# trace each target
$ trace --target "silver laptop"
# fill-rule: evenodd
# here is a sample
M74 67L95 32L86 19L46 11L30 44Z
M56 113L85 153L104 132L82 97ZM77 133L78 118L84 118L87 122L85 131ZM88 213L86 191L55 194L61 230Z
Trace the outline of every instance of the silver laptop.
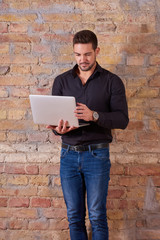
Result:
M39 95L29 95L32 113L34 123L37 124L41 124L52 125L57 126L60 119L63 119L64 121L68 121L68 126L71 126L80 127L89 125L89 123L79 123L78 119L75 116L74 111L76 107L76 102L74 97L68 96L59 96Z

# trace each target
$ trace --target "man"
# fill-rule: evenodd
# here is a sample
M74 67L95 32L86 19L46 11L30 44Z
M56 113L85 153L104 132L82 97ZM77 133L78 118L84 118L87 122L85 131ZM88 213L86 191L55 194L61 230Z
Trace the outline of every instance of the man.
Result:
M108 189L108 184L110 177L110 173L109 144L112 140L111 129L125 129L128 123L128 112L124 86L120 78L114 74L104 69L96 62L96 58L100 50L96 36L92 31L84 30L76 33L73 39L73 47L76 64L74 68L56 77L53 85L52 94L57 95L73 96L76 98L77 106L75 110L75 115L79 120L89 122L88 126L76 128L73 126L67 127L67 122L61 119L58 126L48 126L54 133L62 136L62 145L60 165L60 172L62 188L67 209L71 240L88 240L85 224L85 215L86 211L85 196L87 192L87 203L90 221L92 228L92 240L108 240L108 228L106 214L106 200Z

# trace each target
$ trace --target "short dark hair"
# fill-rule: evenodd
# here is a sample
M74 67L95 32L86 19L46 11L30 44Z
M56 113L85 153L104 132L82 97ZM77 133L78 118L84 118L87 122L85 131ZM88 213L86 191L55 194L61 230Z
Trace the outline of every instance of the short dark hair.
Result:
M78 32L74 35L73 42L73 47L76 44L80 43L83 44L92 43L92 46L94 50L97 48L98 44L97 36L92 31L88 30L83 30Z

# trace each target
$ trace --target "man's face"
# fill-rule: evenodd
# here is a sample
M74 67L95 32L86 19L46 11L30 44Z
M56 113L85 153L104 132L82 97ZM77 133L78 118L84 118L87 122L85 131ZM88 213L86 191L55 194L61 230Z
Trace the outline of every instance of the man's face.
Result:
M98 47L95 51L93 48L91 43L85 44L77 43L79 44L75 44L73 48L76 61L81 71L88 71L92 69L95 66L96 62L96 57L99 52L99 48Z

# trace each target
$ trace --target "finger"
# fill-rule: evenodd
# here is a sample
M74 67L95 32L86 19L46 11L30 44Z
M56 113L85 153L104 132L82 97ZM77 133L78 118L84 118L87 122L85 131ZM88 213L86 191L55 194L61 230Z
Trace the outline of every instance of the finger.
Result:
M57 128L59 132L60 132L63 126L63 120L61 119L58 124Z
M79 103L77 101L77 105L82 106L87 106L85 104Z
M62 131L66 131L68 125L68 121L65 121L63 125Z
M47 125L46 128L49 129L55 129L57 127L52 125Z

